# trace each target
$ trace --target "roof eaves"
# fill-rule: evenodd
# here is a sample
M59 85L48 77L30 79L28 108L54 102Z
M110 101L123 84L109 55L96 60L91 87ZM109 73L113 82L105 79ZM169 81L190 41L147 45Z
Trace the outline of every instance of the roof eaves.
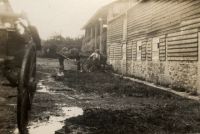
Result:
M93 22L99 18L102 17L107 14L108 10L110 6L117 2L118 1L113 1L115 2L112 2L102 7L98 10L97 11L89 20L82 28L83 29L84 29Z

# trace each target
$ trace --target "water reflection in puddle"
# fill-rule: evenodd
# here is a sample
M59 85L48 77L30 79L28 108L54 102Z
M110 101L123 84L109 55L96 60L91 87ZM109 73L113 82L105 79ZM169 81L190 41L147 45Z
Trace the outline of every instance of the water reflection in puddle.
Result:
M59 130L60 128L61 130L64 125L64 121L69 118L74 117L76 117L80 115L83 115L83 111L82 108L76 107L62 107L61 105L61 113L63 113L59 116L50 116L49 120L46 122L30 122L30 126L28 128L29 134L55 134L55 131ZM51 91L49 87L43 84L44 80L42 80L38 82L37 87L37 92L41 93L56 94L55 92ZM17 128L14 132L14 134L18 134L18 130ZM51 78L49 78L48 81L51 81ZM64 95L63 93L59 93L59 94L63 94ZM73 97L72 99L74 99Z
M44 123L40 123L36 122L35 123L31 123L31 126L29 128L29 134L55 134L55 131L61 129L64 125L64 121L69 118L74 117L81 115L83 115L83 110L81 108L75 107L64 107L63 109L62 107L63 115L64 116L56 117L54 116L50 117L49 121Z
M44 93L49 93L50 92L47 86L43 85L41 81L39 83L38 81L37 88L38 89L37 92Z

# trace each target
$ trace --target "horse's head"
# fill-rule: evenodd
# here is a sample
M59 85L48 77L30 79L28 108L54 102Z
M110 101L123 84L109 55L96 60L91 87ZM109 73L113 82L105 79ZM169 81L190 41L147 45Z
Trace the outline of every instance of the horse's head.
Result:
M77 48L73 48L69 50L68 53L67 57L71 59L76 59L80 57L79 50Z

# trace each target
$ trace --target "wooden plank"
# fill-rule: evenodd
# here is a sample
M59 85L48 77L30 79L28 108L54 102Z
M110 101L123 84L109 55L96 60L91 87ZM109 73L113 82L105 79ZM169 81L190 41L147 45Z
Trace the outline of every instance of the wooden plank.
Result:
M122 18L118 18L115 20L109 23L109 27L110 27L107 33L108 37L108 39L107 37L108 42L121 42L123 38L123 16Z
M159 46L161 48L165 48L166 47L166 43L160 43Z
M197 35L198 29L191 30L187 30L183 29L185 30L177 33L173 33L170 35L168 35L168 37L172 37L167 41L167 45L168 43L170 49L172 48L176 48L185 47L189 48L191 47L190 44L198 43L197 42ZM175 25L177 24L181 21L175 17L172 17L172 18L174 22L173 22L170 20L172 22L166 22L168 21L166 20L170 18L165 18L165 19L159 17L164 13L158 12L161 8L161 6L159 7L157 7L157 11L155 9L155 15L152 21L153 21L153 27L151 24L152 30L161 30L158 32L162 33L161 32L175 31L181 26ZM129 27L128 31L128 40L132 40L131 39L144 36L144 38L149 30L143 31L142 27L145 29L146 27L149 29L149 25L147 25L144 23L139 25L139 23L136 23L136 25L132 26ZM195 5L193 1L189 1L188 4L184 3L185 5L184 6L186 7L179 6L182 4L177 4L177 10L176 12L179 12L178 15L182 14L186 12L192 12L193 8L191 8L192 7ZM163 44L160 44L160 48L160 53L163 53L166 48L165 45L165 39L162 40ZM146 18L142 17L140 17L140 19L132 21L130 24L131 25L135 24L134 23L134 21L136 21L140 22L140 20L145 20L146 22ZM170 13L170 16L176 15L169 12L168 12L164 14L166 14ZM192 33L190 32L192 32L196 33L192 35L188 35ZM147 51L150 53L151 53L151 49ZM131 32L133 30L138 30L134 32ZM191 10L187 8L190 6ZM139 17L142 13L137 16ZM174 9L176 6L173 6ZM159 13L157 15L156 11L157 12ZM157 6L159 5L155 5L153 6ZM195 49L197 48L193 48L191 49ZM173 23L173 26L172 25L171 23ZM196 3L198 2L196 1L195 1ZM165 46L163 47L161 47L161 46ZM187 10L182 10L185 9ZM131 29L134 28L136 29ZM141 32L140 31L139 33L139 29ZM148 8L147 10L149 10ZM148 16L147 14L146 16ZM149 49L148 47L147 49ZM179 36L181 37L178 37Z
M159 50L159 53L162 54L166 53L166 49L162 49L164 50Z
M171 17L174 18L178 18L176 17ZM167 21L162 21L165 22L169 22ZM161 20L160 17L159 20ZM170 16L172 15L171 13ZM157 27L159 26L154 26ZM179 3L179 5L180 5L180 4ZM166 14L166 13L165 12L165 14ZM162 17L163 17L163 16L162 15ZM171 23L171 22L170 21L170 23ZM154 29L154 28L153 27L153 29Z
M187 30L174 33L168 34L167 37L181 36L184 35L197 33L198 31L198 29L194 29L190 30Z
M182 40L170 42L167 41L167 44L168 46L173 45L186 44L190 44L197 43L199 41L196 39L188 39L186 40Z
M198 11L197 13L193 13L193 14L185 18L184 20L188 20L200 18L200 13ZM198 10L199 10L199 9L198 8Z
M168 57L166 58L170 61L197 61L198 59L198 57Z
M124 30L120 28L124 27L122 26L124 25L120 26L116 25L114 28L110 29L109 28L109 33L114 34L112 33L118 32L118 33ZM117 29L117 27L118 27L118 28Z
M192 24L181 28L181 30L185 30L199 28L200 27L200 23L195 23L197 24Z
M166 39L167 38L160 38L160 44L163 43L165 43Z
M173 11L167 9L173 9L171 8L169 7L166 9L170 12L165 12L167 11L162 9L158 14L162 15L157 17L159 21L160 20L163 20L159 18L165 17L163 18L168 18L163 16L172 16L169 18L171 22L175 20L179 17L181 17L181 14L184 14L188 12L193 10L194 4L195 6L198 2L199 5L199 1L186 1L188 2L183 3L185 2L178 3L177 6L178 7L174 6L175 8ZM164 12L164 13L162 12L163 10ZM173 5L169 5L172 6L173 6Z
M167 40L168 42L180 40L191 39L192 39L196 38L196 40L198 36L196 32L195 34L181 35L183 36L171 37L167 38Z
M193 57L198 56L198 52L191 52L193 53L187 52L189 53L167 53L167 56L170 57Z
M122 54L120 53L114 53L114 56L117 57L122 57Z
M176 5L180 7L176 9L179 10L180 14L184 11L186 10L183 10L182 6L179 6L183 3L178 3L180 4ZM162 23L158 23L159 25L163 25L163 27L165 26L166 28L166 26L162 24L166 24L164 23L169 21L163 20L158 17L157 21L158 20L162 20ZM189 6L193 7L191 6L195 5L193 1L192 4L190 0L190 4L189 2L187 2L191 5L187 5L183 8L185 9L189 8L187 7ZM151 29L155 29L157 27L158 28L161 26L156 25L154 26L156 27ZM170 13L170 17L171 16L175 14ZM171 19L178 18L176 17L172 17ZM191 9L192 11L192 8L187 11L188 13ZM144 19L142 16L141 18L144 20ZM173 27L171 26L169 25L169 27ZM161 29L164 31L163 29L165 28L163 28ZM168 23L170 24L173 22ZM157 23L156 20L155 23ZM131 38L131 36L128 37ZM166 10L165 13L166 15ZM161 16L163 17L162 14ZM134 18L129 18L132 19ZM159 11L158 13L160 13ZM154 20L153 21L154 23Z
M116 36L121 36L122 35L122 31L120 32L118 32L110 33L110 30L107 36L109 37Z
M183 1L177 4L177 8L175 5L174 7L176 8L172 10L168 10L170 12L166 12L167 11L166 10L162 10L162 11L166 11L164 13L158 13L162 15L157 18L162 18L163 16L163 14L168 16L172 16L171 19L176 19L177 17L175 16L181 16L182 14L186 14L188 12L193 11L194 6L196 6L196 4L199 4L199 1L194 1L190 0L190 1L183 2ZM167 9L173 9L169 7L168 7ZM174 6L172 5L171 5L172 7Z
M187 43L189 44L185 44L173 45L168 45L168 49L174 49L181 48L185 48L198 47L198 44L196 43Z
M164 44L159 44L159 48L162 49L162 48L166 48L166 43L162 43Z
M162 57L166 57L166 54L163 54L163 53L158 56Z
M200 13L200 10L198 5L197 5L194 7L193 5L192 10L189 11L182 14L182 19L184 19L188 18L193 15Z
M118 50L119 51L115 50L115 55L121 55L122 51Z
M179 49L181 48L175 49L168 49L168 53L173 53L186 52L197 52L198 50L198 48L196 47L194 48L190 48L184 49L186 48Z
M197 23L200 23L200 18L194 18L196 19L185 20L187 21L182 21L182 23L180 24L182 27L186 26Z
M166 49L166 47L164 47L160 48L162 47L159 48L160 52L167 50Z
M154 6L149 6L148 4L148 7L145 7L144 10L141 10L137 11L138 16L139 18L143 18L143 19L146 17L140 15L145 13L144 12L145 10L147 14L148 12L149 15L146 16L152 16L150 14L155 13L154 14L157 15L155 14L157 12L158 13L162 11L159 9L163 9L163 7L166 7L167 10L169 7L173 7L174 5L175 4L170 1L166 2L160 2L158 1L154 3ZM137 19L139 19L135 17L135 16L133 17ZM165 9L165 13L166 15L166 11Z
M190 6L191 7L199 3L199 1L187 0L188 1L184 1L177 3L179 2L171 1L173 3L169 3L171 4L167 6L163 4L162 4L163 6L159 12L157 16L159 17L157 18L162 18L163 16L163 14L170 15L174 15L174 14L178 16L181 16L179 15L183 13L184 10L184 13L189 11L191 10ZM166 3L165 0L164 3Z

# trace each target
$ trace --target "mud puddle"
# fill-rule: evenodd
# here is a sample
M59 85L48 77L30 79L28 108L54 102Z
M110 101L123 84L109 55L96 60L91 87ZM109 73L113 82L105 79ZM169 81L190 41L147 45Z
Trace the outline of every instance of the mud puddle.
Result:
M48 120L49 121L43 122L44 121L39 122L41 121L35 122L31 122L29 128L28 126L28 130L29 134L44 134L42 133L51 134L55 134L55 130L56 131L63 127L65 123L65 120L70 118L80 116L78 115L83 115L83 109L78 107L64 107L60 110L62 111L62 115L60 116L50 116ZM14 134L19 134L18 131L18 129L15 129Z
M54 105L59 109L53 114L49 113L49 111L44 112L42 117L29 123L28 130L29 134L44 134L42 133L49 134L55 134L55 132L63 127L65 123L65 120L70 118L80 116L78 115L83 115L83 109L78 107L71 107L58 103ZM37 86L37 90L36 94L45 94L48 96L54 95L57 96L62 95L67 98L71 100L72 99L76 99L74 98L69 96L63 92L62 91L64 90L68 92L74 92L73 89L67 87L60 83L59 82L55 83L55 81L51 76L47 75L46 75L45 79L39 80ZM18 131L18 129L15 129L13 133L15 134L19 134ZM63 89L66 88L68 89Z
M40 134L44 133L51 134L55 134L55 130L56 131L63 127L65 123L65 120L70 118L80 116L78 115L83 115L83 111L82 108L76 107L66 107L66 105L64 106L61 104L57 104L57 105L60 110L56 111L56 114L48 116L47 119L45 116L45 119L39 120L36 122L30 122L30 126L28 128L29 134ZM51 76L47 75L46 79L40 80L37 85L37 92L39 93L43 93L53 95L62 95L69 99L74 99L67 95L62 92L62 90L71 91L73 91L73 89L61 89L65 87L66 88L62 83L55 83L55 81ZM47 112L45 115L49 115Z
M44 93L50 93L49 88L41 83L43 82L41 80L39 83L38 81L37 90L38 88L37 92Z
M63 115L61 116L51 116L48 121L49 122L35 122L31 123L30 127L29 128L29 134L43 134L41 133L53 134L59 129L63 127L64 123L65 120L70 118L80 116L78 115L83 115L83 110L81 108L77 107L63 107L62 110Z
M45 93L52 94L54 93L51 91L50 92L50 87L43 84L43 82L48 81L46 82L51 82L54 80L49 76L48 75L46 80L40 80L37 84L37 92L41 93Z

